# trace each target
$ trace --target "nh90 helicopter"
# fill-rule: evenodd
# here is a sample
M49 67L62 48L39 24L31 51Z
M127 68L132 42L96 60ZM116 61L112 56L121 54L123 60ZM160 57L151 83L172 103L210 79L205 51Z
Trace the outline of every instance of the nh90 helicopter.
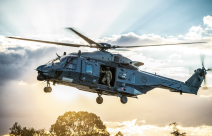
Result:
M81 34L72 28L68 28L76 34L86 41L90 45L85 45L65 43L54 42L37 40L21 38L11 37L7 37L9 38L30 41L60 45L74 47L85 47L96 48L100 51L90 52L84 52L72 53L66 55L65 51L62 57L57 54L57 58L50 61L46 64L42 65L37 68L38 74L37 79L40 81L47 81L47 87L44 88L44 92L51 92L50 82L54 84L60 84L75 87L80 90L96 93L98 94L96 101L100 105L103 101L101 95L105 95L118 96L123 104L127 103L129 97L137 98L138 95L145 94L149 91L155 88L161 88L168 89L172 92L179 92L180 94L184 93L197 94L203 80L204 80L207 73L206 71L211 71L211 69L205 69L202 59L202 67L194 71L194 73L185 83L180 81L142 71L137 68L145 63L133 61L119 54L113 54L107 51L109 49L126 48L130 48L152 46L174 45L181 44L190 44L205 43L203 42L184 43L168 44L150 45L128 46L112 46L107 43L97 43ZM107 67L112 75L112 79L109 80L109 86L103 83L102 79L104 75L101 71L105 71Z

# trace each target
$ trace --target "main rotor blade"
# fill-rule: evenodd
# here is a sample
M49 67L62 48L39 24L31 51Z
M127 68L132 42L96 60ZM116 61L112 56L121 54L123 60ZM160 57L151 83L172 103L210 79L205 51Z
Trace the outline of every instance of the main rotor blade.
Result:
M133 48L142 47L155 46L160 46L173 45L187 44L194 44L205 43L207 42L193 42L189 43L181 43L167 44L163 44L149 45L145 45L131 46L115 46L112 48Z
M22 38L12 37L8 37L6 38L15 39L29 41L37 42L44 43L54 44L59 45L67 46L80 47L82 46L87 47L91 47L87 45L73 44L68 43L54 42L48 41L38 40L30 39Z
M78 32L72 28L67 28L69 29L79 36L83 39L88 43L90 44L94 44L98 45L98 44L85 36Z

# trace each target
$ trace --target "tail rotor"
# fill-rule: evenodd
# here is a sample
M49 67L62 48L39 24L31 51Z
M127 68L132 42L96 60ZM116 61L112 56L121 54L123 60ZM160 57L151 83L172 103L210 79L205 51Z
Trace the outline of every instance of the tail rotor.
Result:
M200 73L200 76L204 76L204 85L203 89L205 90L208 89L206 80L207 78L206 77L207 71L212 71L212 68L205 69L204 63L205 57L205 55L201 54L200 56L202 67L202 69Z

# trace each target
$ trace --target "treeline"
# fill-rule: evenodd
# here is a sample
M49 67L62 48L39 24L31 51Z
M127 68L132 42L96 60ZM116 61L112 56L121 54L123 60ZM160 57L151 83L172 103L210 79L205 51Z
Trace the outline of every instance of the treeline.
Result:
M106 127L101 120L96 114L82 111L76 112L72 111L68 111L70 112L67 112L63 115L58 117L55 123L56 124L51 125L51 126L48 133L44 130L46 129L41 129L37 130L32 127L32 128L21 127L21 125L16 122L15 123L10 129L9 135L14 136L61 136L110 136L110 134L107 130ZM123 136L123 135L120 131L114 136Z
M56 124L51 125L49 132L46 132L45 129L39 129L37 130L32 127L31 128L23 127L22 129L21 125L16 122L15 123L10 129L9 127L10 132L9 133L10 136L110 136L110 134L107 130L106 127L101 120L100 117L93 113L90 113L82 111L76 112L72 111L68 111L70 112L67 112L63 115L58 117L55 123ZM173 127L173 131L169 133L174 136L186 136L186 133L180 133L179 129L177 127L178 124L175 122L168 125ZM122 132L119 131L115 136L123 136Z

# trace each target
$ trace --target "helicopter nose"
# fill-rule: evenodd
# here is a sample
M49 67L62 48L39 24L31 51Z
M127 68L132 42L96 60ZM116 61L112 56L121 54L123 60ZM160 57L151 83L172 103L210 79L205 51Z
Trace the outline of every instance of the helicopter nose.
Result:
M36 68L38 69L35 70L39 71L42 71L42 68L46 65L42 65Z
M47 79L43 74L42 72L39 72L37 78L37 80L42 81L46 80Z
M38 71L38 73L37 80L42 81L47 79L52 78L53 73L51 72L54 72L50 69L43 68L42 70Z
M51 66L42 65L40 66L36 69L38 72L37 80L42 81L52 77L53 73L54 70L51 68Z

